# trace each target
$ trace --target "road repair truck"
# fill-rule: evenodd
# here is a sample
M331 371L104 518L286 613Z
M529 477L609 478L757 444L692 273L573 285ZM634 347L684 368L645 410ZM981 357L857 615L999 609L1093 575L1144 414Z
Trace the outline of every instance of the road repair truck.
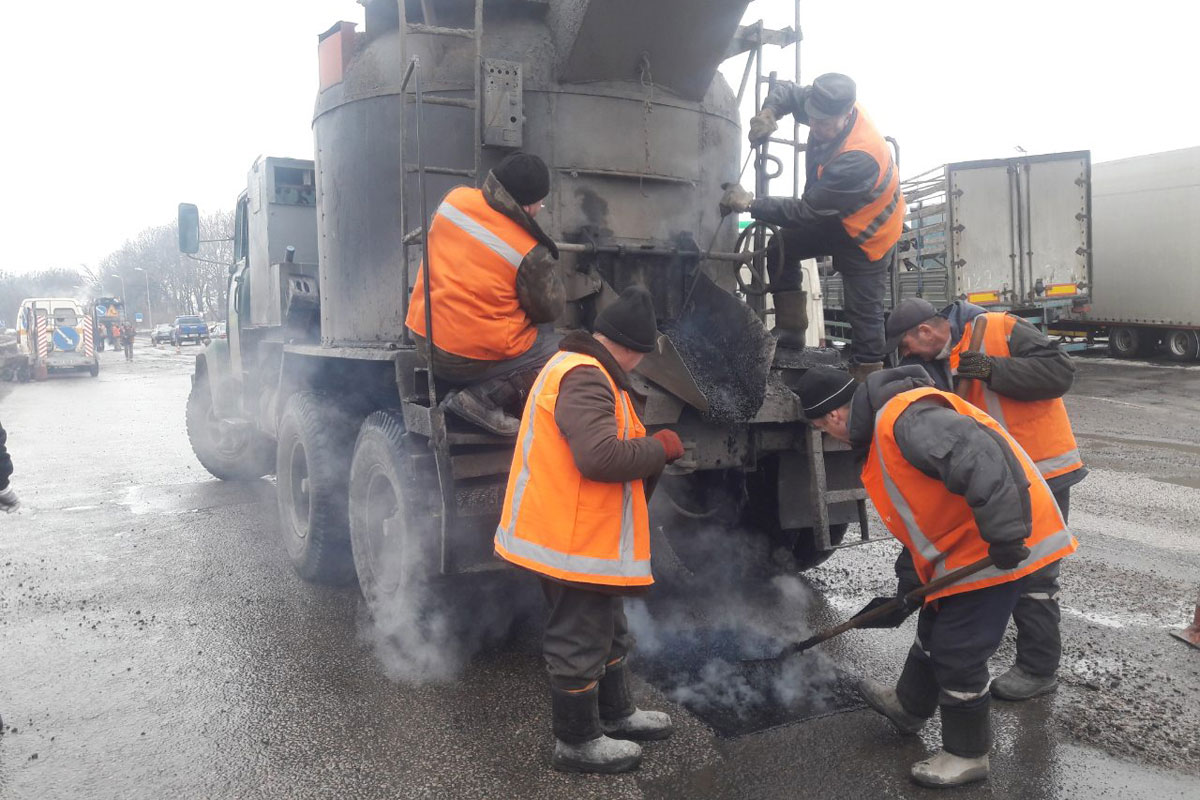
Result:
M805 424L789 383L814 363L838 363L834 350L778 351L764 324L762 230L741 236L718 211L722 183L737 180L742 142L737 97L716 70L725 57L744 56L756 96L769 80L753 71L765 43L795 45L796 31L738 27L747 3L443 0L420 3L367 0L365 32L340 22L319 38L319 89L313 126L317 160L259 158L236 205L227 340L214 340L198 357L187 409L187 429L199 461L217 478L244 479L275 473L283 540L294 567L306 579L329 582L357 581L373 606L410 593L412 587L503 568L491 553L514 443L442 415L444 391L403 327L431 211L449 188L481 184L491 166L518 148L541 155L551 167L551 190L539 222L558 243L568 302L559 329L587 328L604 304L634 282L651 291L664 336L633 378L647 398L644 420L650 429L669 425L688 443L688 455L662 479L657 494L668 513L657 552L672 552L687 566L683 545L697 528L749 530L803 569L827 558L854 520L866 538L864 497L850 453ZM196 252L198 211L187 203L180 208L181 249Z
M51 371L87 371L93 378L99 375L99 363L94 346L94 325L92 316L81 303L71 298L30 298L22 301L17 316L18 349L25 361L17 375L19 380L44 379Z
M1089 301L1074 308L1058 329L1089 339L1106 338L1111 355L1126 358L1152 355L1159 349L1176 362L1200 360L1200 256L1197 251L1195 225L1200 218L1200 146L1096 164L1093 169L1093 203L1095 247L1092 288Z

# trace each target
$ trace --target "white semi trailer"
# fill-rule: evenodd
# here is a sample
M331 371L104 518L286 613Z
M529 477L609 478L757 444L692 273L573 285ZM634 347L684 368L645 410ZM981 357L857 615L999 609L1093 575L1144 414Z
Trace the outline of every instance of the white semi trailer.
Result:
M1154 355L1161 346L1166 355L1177 361L1196 361L1200 356L1200 259L1196 246L1196 226L1200 219L1200 146L1095 164L1092 171L1093 284L1088 304L1074 309L1060 326L1078 336L1107 337L1110 354L1125 358Z

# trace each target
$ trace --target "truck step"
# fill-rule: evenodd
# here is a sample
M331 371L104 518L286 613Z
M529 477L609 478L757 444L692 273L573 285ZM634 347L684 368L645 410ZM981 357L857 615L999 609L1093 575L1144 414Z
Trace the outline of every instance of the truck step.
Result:
M411 34L416 34L445 36L471 39L475 38L475 29L455 28L436 26L419 23L409 23L407 27L407 32Z

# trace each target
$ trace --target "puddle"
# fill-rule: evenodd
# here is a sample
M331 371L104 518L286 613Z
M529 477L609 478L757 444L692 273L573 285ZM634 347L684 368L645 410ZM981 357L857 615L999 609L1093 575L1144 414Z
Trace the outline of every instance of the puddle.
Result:
M136 486L128 488L122 502L132 514L171 513L192 513L205 509L274 501L273 487L268 481L234 482L211 481L206 483L151 486Z
M653 654L634 654L633 665L637 673L710 726L720 737L731 738L791 723L866 707L854 689L857 679L834 664L823 652L816 650L788 658L781 662L741 663L741 659L763 657L778 651L779 643L748 640L743 630L686 630L674 636L663 636Z

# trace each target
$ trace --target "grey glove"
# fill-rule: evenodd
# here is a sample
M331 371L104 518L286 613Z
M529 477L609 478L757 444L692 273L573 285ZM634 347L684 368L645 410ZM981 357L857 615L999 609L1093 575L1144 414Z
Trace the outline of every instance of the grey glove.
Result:
M12 513L18 510L20 506L19 499L11 487L9 487L0 492L0 509L7 513Z
M748 139L752 145L758 145L770 137L778 128L776 115L772 109L764 107L760 112L750 119L749 126Z
M719 203L720 212L723 217L733 213L747 212L754 200L754 195L736 183L724 183L721 188L726 191Z
M992 373L993 363L993 358L980 352L966 351L961 354L956 374L960 377L981 380L985 382L989 381Z

